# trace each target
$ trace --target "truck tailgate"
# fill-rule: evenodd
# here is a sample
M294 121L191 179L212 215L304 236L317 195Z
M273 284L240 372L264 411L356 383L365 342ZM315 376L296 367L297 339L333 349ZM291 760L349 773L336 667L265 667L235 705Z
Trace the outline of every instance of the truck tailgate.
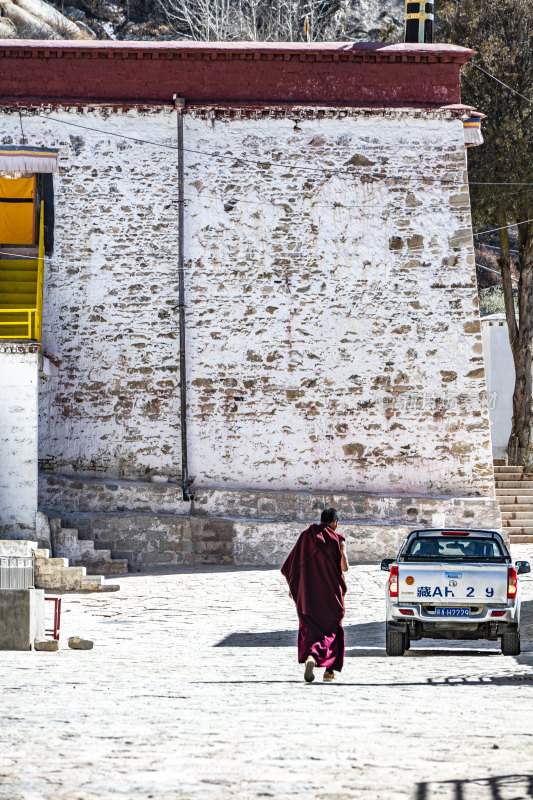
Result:
M400 563L399 568L399 602L432 604L453 606L460 604L470 605L475 604L507 604L508 582L508 565L484 563L471 564L437 563Z

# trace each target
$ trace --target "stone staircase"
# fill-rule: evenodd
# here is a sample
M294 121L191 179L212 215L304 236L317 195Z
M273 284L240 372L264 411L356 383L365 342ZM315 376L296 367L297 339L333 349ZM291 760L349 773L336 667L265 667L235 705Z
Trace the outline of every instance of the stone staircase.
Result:
M503 460L495 460L494 466L496 494L500 507L503 529L509 536L511 544L516 543L533 543L533 475L525 474L522 466L507 466Z
M84 592L107 591L116 591L121 587L112 585L105 585L103 575L87 575L85 567L77 566L70 566L67 558L51 558L48 549L35 549L34 554L34 565L35 587L44 589L50 592Z
M38 541L15 539L17 540L0 540L0 556L4 559L26 557L33 558L34 582L35 588L45 590L49 592L84 592L117 591L121 586L106 584L102 575L95 575L87 576L85 567L75 566L69 566L68 558L50 558L50 549L38 546ZM10 585L11 578L4 572L4 576ZM3 567L9 574L10 566L8 561L8 565Z
M100 542L89 539L80 539L77 528L63 528L60 518L50 518L50 533L54 557L68 559L71 566L75 568L85 568L87 575L119 575L128 573L128 560L113 557L110 550L101 546Z

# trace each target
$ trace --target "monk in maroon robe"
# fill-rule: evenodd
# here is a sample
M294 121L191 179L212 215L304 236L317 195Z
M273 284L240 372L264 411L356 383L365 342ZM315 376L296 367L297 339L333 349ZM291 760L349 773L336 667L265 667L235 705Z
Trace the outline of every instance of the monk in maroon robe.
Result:
M341 671L344 658L344 632L342 621L345 612L344 599L346 584L343 574L348 568L344 536L337 532L338 515L335 509L326 509L322 512L320 525L313 524L301 534L281 570L290 587L290 594L295 602L299 619L298 650L298 661L305 664L305 681L314 681L314 666L325 667L324 682L335 679L335 671Z

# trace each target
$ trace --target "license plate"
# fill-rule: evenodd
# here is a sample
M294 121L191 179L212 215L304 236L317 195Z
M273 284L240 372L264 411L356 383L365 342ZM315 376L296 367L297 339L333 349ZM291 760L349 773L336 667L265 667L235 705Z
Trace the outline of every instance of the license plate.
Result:
M470 608L460 608L446 607L444 608L436 608L435 611L436 616L470 616Z

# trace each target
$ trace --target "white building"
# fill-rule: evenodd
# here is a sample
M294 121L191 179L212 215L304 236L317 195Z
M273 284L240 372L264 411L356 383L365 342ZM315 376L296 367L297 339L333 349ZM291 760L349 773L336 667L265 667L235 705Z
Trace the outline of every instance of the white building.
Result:
M3 145L57 150L58 168L44 213L48 255L43 257L42 351L49 374L42 379L39 401L40 508L127 556L132 566L205 561L276 564L296 533L326 505L339 506L356 557L370 559L391 552L412 523L498 525L473 249L459 81L459 70L471 51L447 45L272 45L145 43L27 42L3 48L15 68L3 88L0 128ZM180 378L180 232L183 239L185 384ZM177 92L183 95L184 199L180 202ZM12 424L12 405L3 405L4 431ZM30 69L33 55L39 56L39 76ZM19 109L22 104L25 143L21 142ZM2 507L13 488L2 489ZM2 360L4 386L11 380Z
M510 345L508 330L505 314L499 313L484 317L481 322L489 407L489 415L491 430L491 438L494 458L500 459L505 457L511 431L513 407L513 397L515 382L515 375L514 362Z

